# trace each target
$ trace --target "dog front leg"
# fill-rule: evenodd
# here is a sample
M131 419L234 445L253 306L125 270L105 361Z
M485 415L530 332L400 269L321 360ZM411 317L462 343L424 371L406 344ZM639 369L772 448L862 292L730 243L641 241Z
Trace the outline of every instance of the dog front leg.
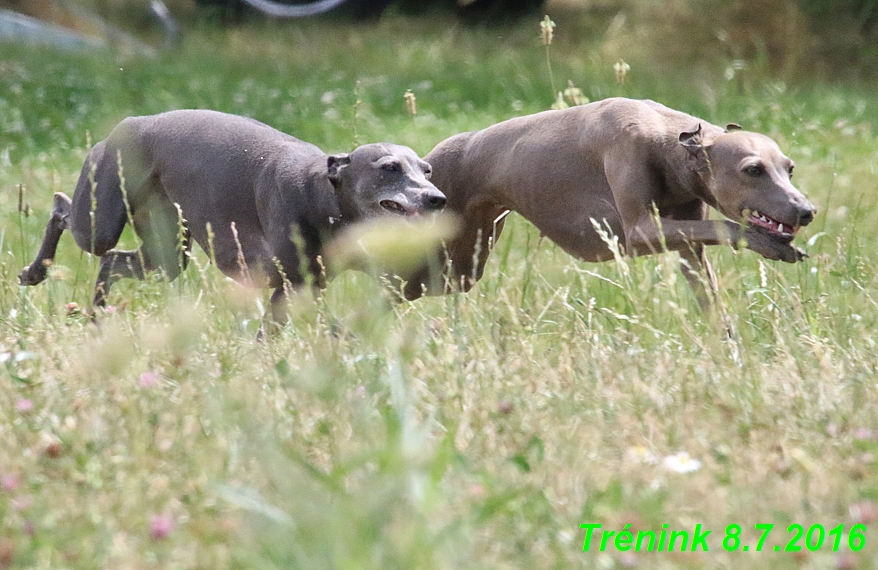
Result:
M789 263L795 263L801 261L808 256L804 251L788 242L782 242L770 236L763 231L750 227L743 232L743 237L746 242L746 247L761 254L767 259L783 261Z
M701 309L704 314L710 314L716 302L716 296L718 288L716 277L701 245L695 245L690 248L679 251L681 259L680 268L694 294Z
M289 305L289 301L287 292L284 285L275 289L272 294L270 300L269 314L271 319L271 323L279 330L285 326L289 319L288 311Z
M652 217L641 221L630 230L626 230L627 254L636 256L656 254L666 251L683 251L691 248L715 245L736 245L742 237L741 227L737 224L727 221L693 220L674 220L662 217L657 223Z
M739 225L729 222L719 222L699 220L685 221L663 220L662 230L665 234L658 234L657 227L651 246L653 251L660 248L663 242L666 250L677 250L681 258L681 270L696 298L702 313L710 318L719 318L727 339L735 335L727 314L717 311L718 280L706 256L705 245L736 244L741 238L742 229ZM697 237L703 241L697 242ZM681 239L681 235L688 236Z
M262 341L266 335L271 336L278 334L285 326L289 321L289 296L294 295L300 290L303 284L299 283L295 284L288 282L274 289L270 298L269 307L268 311L263 315L262 324L257 334L257 342ZM316 285L311 287L316 299L323 291Z
M262 323L257 333L256 338L257 343L262 342L267 336L271 337L279 333L289 320L288 310L289 304L288 293L283 285L274 289L270 299L269 310L262 316Z
M680 251L681 263L681 270L694 294L703 314L711 319L719 318L719 322L724 330L726 339L734 338L734 331L729 316L718 305L718 283L717 278L708 260L703 246L697 245Z
M642 220L631 229L626 231L627 246L629 255L648 255L665 251L682 251L696 245L706 246L717 245L727 245L737 248L742 239L748 248L769 259L793 263L800 261L806 256L805 252L794 246L776 239L759 230L750 227L744 228L738 224L730 221L698 220L675 220L664 218L660 219L660 227L651 216Z

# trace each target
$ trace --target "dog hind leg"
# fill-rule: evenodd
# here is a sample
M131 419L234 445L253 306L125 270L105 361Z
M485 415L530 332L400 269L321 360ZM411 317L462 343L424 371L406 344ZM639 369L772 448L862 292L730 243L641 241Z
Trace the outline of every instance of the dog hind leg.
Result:
M142 240L141 248L133 250L110 250L101 256L101 265L95 288L94 306L105 306L106 298L113 283L122 278L133 278L143 280L147 272L160 269L169 281L173 281L188 266L188 253L192 246L189 232L185 225L181 227L181 222L177 207L162 194L153 193L148 201L133 214L133 225L136 233Z
M54 207L47 225L41 246L34 261L23 269L19 276L19 284L29 286L37 285L47 278L47 268L54 259L59 241L63 232L68 226L68 220L71 210L71 200L66 194L59 192L54 195Z
M100 269L95 288L95 292L92 305L96 307L106 307L106 298L113 283L122 278L129 278L144 279L145 271L151 269L150 265L147 261L145 252L141 249L135 250L110 250L101 256Z

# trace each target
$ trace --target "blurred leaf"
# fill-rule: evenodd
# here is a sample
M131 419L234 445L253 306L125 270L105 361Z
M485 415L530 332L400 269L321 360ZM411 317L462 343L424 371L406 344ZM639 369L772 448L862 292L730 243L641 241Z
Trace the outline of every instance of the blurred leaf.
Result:
M288 379L291 373L291 367L289 363L286 359L280 359L275 365L275 370L281 379Z
M450 213L432 217L413 219L387 216L353 225L327 247L327 257L336 268L354 268L405 277L423 264L428 257L433 254L443 241L452 238L456 232L458 223Z
M264 516L277 523L288 525L295 525L292 517L280 509L267 503L260 495L258 491L253 488L218 484L216 490L219 496L230 503L249 512Z

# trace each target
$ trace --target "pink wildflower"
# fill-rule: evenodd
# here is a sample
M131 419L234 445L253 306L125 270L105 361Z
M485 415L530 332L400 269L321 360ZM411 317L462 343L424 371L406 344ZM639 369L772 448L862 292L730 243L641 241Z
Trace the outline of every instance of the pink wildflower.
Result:
M168 537L174 529L175 524L173 518L167 514L161 514L153 516L150 522L150 537L154 540L162 540Z
M4 491L11 492L15 491L20 485L20 480L17 474L12 473L8 473L0 476L0 486Z
M860 502L849 505L849 513L856 524L870 524L878 520L878 507L875 503L865 500Z
M860 440L865 440L872 439L873 435L873 430L865 427L861 427L854 430L854 438Z
M158 381L159 375L152 371L146 371L141 374L139 381L139 387L147 389L152 388L156 386Z

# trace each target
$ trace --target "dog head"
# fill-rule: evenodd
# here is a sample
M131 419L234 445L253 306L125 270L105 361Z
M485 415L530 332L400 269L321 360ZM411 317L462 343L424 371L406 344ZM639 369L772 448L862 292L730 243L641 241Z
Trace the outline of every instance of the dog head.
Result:
M698 128L679 134L679 141L688 153L688 167L700 174L710 192L713 206L730 219L743 221L766 232L780 241L791 241L800 227L808 224L814 219L815 208L791 183L794 164L771 138L757 133L740 130L737 125L729 125L728 130L710 137L704 134L699 123Z
M387 143L365 144L349 154L330 155L327 160L328 177L335 189L343 217L350 221L382 215L416 216L440 211L446 204L446 197L429 180L431 166L408 147Z

